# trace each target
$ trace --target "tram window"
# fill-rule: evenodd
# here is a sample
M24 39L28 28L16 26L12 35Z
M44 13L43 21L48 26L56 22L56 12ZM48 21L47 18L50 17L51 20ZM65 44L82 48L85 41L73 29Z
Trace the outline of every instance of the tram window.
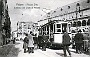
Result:
M50 27L53 32L53 24L51 24Z
M76 22L75 22L71 25L74 27L76 27Z
M43 30L44 32L44 27Z
M68 31L67 30L67 23L63 23L62 26L62 32Z
M57 29L57 32L61 32L61 29Z
M45 30L46 32L46 28L45 26Z
M47 26L47 34L49 34L49 26Z
M90 25L90 19L88 19L87 25Z
M77 26L81 26L81 21L78 21L77 24Z
M57 24L57 28L61 28L61 25L59 24Z
M54 33L55 31L55 23L54 25Z
M70 33L70 29L71 25L69 24L68 23L69 31Z
M82 22L82 26L86 26L86 21L84 19Z

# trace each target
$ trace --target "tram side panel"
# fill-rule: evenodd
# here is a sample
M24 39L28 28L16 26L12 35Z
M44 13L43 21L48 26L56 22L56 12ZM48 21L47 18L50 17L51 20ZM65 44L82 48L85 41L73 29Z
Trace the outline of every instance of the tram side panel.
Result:
M62 43L62 34L54 34L54 43Z
M54 34L54 43L62 43L62 38L63 34ZM73 35L69 34L70 37L73 37L71 36Z
M63 46L62 42L62 38L63 34L54 34L54 39L52 43L50 44L52 45L51 48L62 48ZM69 34L70 37L73 37L71 36L73 35ZM69 42L72 42L72 38L71 41ZM70 46L71 46L71 45L70 44Z

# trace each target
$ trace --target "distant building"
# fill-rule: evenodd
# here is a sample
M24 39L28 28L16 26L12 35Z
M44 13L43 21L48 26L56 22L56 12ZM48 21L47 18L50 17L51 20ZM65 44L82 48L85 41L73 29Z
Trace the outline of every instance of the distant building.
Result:
M28 33L29 34L31 30L34 34L38 32L38 25L37 27L38 24L37 23L29 22L18 22L17 25L17 35L19 39L22 38L22 40L25 36L24 33Z

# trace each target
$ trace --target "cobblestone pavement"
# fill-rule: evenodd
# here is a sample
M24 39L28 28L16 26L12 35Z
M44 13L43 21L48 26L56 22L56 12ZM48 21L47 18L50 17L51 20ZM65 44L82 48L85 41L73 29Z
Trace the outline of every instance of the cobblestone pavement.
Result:
M34 52L35 53L30 53L30 55L27 51L27 53L24 53L22 46L23 48L23 42L21 41L19 41L17 42L21 44L15 45L16 48L20 48L18 49L20 50L17 57L64 57L63 54L63 50L56 50L48 49L48 47L46 51L43 51L39 49L35 49ZM72 56L73 57L90 57L90 55L87 55L83 53L81 54L76 54L74 49L70 49ZM69 57L69 55L67 56ZM67 52L67 54L68 54L68 53Z
M19 48L17 48L14 46L18 44L8 44L6 45L0 46L0 57L17 57L19 52Z
M27 52L28 53L24 53L23 46L23 42L21 41L17 41L16 44L11 44L1 47L0 48L0 57L64 57L63 54L63 50L61 48L60 50L50 49L47 48L46 51L42 51L41 49L36 49L35 48L34 53L30 53L30 54ZM72 56L73 57L90 57L90 53L88 56L87 54L89 53L83 54L85 53L79 54L75 53L75 50L70 48L70 49ZM69 57L68 53L67 52L68 57Z

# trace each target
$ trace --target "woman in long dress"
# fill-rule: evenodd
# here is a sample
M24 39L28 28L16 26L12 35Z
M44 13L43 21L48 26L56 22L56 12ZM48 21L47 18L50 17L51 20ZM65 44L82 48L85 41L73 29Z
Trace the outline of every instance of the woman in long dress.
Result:
M29 41L28 44L28 49L29 53L34 53L33 48L34 50L34 40L33 39L32 32L30 32L30 34L28 36Z

